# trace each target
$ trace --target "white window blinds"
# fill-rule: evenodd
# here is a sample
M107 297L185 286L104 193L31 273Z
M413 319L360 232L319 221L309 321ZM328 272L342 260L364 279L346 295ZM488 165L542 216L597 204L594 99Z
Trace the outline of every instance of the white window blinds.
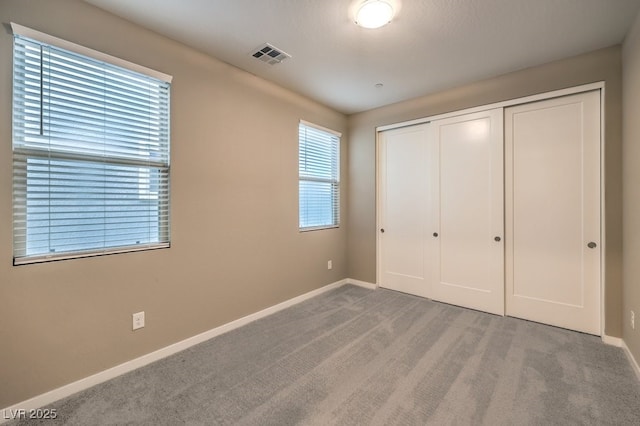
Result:
M302 121L299 126L299 230L308 230L339 227L340 193L339 173L340 163L339 157L340 145L340 134Z
M14 264L115 252L164 247L169 245L169 108L170 83L118 66L16 34L14 40L13 107L13 190Z

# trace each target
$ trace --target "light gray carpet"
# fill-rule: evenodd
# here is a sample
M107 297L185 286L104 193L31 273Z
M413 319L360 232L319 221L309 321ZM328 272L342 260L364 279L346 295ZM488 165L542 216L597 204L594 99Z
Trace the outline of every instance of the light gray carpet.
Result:
M344 286L300 304L53 404L60 418L45 424L93 425L97 424L310 425L379 425L470 424L503 425L640 424L640 384L621 349L604 344L596 337L516 319L499 317L381 289L373 291L353 286Z

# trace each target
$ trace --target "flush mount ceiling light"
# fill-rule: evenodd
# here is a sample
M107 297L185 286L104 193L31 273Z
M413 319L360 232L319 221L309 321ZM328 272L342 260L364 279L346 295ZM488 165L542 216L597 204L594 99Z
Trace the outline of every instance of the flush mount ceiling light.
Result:
M392 4L386 0L365 0L358 8L356 14L356 24L362 27L372 29L382 27L390 22L394 15L394 10Z

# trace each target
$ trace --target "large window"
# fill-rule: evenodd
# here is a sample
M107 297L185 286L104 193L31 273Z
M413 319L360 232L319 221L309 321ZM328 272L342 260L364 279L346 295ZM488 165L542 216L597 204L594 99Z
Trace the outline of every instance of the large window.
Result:
M339 159L340 143L340 134L302 121L299 126L299 230L311 230L335 227L339 226L340 194L339 173L340 163Z
M74 45L76 51L60 48L71 44L14 24L13 120L13 190L14 264L118 252L165 247L169 245L169 113L170 77L160 78L121 66L122 60L118 65L99 59L100 53ZM94 53L93 57L77 53L81 49ZM40 39L59 41L59 43L48 43ZM40 36L38 40L24 34Z

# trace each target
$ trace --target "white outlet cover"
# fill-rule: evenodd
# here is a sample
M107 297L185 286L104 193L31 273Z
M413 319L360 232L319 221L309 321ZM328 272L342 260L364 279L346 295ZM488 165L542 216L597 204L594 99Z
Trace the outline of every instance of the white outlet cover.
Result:
M144 311L132 314L133 323L132 325L132 329L135 330L142 328L145 326L145 315Z

